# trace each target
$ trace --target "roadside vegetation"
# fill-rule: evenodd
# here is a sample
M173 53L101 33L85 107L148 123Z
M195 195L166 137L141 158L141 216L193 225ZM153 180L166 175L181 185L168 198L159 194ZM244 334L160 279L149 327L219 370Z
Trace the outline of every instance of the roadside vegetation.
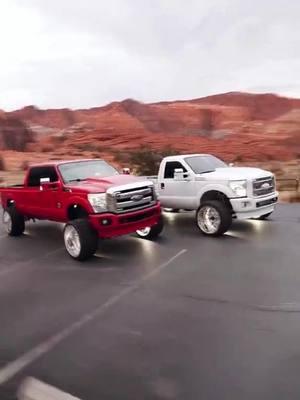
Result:
M158 168L160 163L163 158L167 156L179 154L176 150L171 147L166 147L160 150L154 150L147 146L142 146L136 150L125 152L115 152L114 157L115 161L119 164L121 164L125 167L129 167L135 173L138 175L157 175Z
M0 157L0 171L5 171L6 169L5 161L3 156L1 154Z
M83 145L77 153L71 151L67 154L58 147L55 152L31 151L22 152L8 151L1 151L0 156L0 185L20 184L23 179L24 173L30 163L67 158L103 158L114 164L117 168L128 167L134 174L141 175L157 175L159 163L166 156L180 154L173 147L165 147L159 150L154 150L149 146L141 146L133 150L114 150L101 146L97 142L96 146L88 146L89 151L84 150ZM284 161L276 161L276 160L261 162L250 162L244 161L242 157L237 156L237 160L234 160L236 166L248 166L261 168L272 171L276 175L277 181L277 187L280 192L280 199L285 202L300 202L300 158L294 160ZM92 153L89 149L93 149Z

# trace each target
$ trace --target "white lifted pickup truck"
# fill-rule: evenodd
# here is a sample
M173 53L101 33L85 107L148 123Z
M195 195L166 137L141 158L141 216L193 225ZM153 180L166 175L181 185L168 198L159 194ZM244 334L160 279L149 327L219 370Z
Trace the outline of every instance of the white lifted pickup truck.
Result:
M163 159L160 165L158 177L148 177L155 183L158 196L162 206L177 211L181 209L188 210L196 210L196 223L201 232L206 235L217 236L221 235L229 229L233 219L247 219L251 218L266 219L273 211L278 199L275 184L275 177L271 172L256 168L230 166L214 156L207 154L192 154L190 155L182 155L170 156Z

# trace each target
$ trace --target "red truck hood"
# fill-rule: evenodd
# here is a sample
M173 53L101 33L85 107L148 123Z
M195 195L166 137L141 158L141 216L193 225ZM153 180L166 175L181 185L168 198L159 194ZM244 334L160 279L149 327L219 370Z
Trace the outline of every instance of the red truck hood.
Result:
M86 180L79 182L73 182L70 184L68 184L65 186L75 191L80 190L89 193L103 193L108 189L113 186L118 186L125 185L130 183L139 182L143 181L145 179L130 175L123 175L119 174L121 175L116 175L108 177L102 178L96 179L98 178L90 178Z

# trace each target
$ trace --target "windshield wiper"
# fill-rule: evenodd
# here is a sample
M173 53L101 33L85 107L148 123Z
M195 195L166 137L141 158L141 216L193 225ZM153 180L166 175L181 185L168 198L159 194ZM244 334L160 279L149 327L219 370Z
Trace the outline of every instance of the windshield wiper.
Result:
M209 170L201 172L200 174L204 174L208 173L215 172L215 168L214 170Z
M68 179L68 183L73 182L79 182L87 180L89 178L78 178L69 180Z

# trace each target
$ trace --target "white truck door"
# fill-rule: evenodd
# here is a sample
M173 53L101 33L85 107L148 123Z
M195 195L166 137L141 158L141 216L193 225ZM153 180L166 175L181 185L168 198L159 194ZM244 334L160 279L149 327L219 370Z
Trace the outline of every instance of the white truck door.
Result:
M178 208L189 209L193 209L195 200L196 192L195 183L193 174L190 181L174 181L174 175L175 169L183 169L184 172L188 172L186 167L182 163L178 161L167 161L165 165L164 173L160 177L158 185L159 197L162 206L168 208L172 208L176 209Z

